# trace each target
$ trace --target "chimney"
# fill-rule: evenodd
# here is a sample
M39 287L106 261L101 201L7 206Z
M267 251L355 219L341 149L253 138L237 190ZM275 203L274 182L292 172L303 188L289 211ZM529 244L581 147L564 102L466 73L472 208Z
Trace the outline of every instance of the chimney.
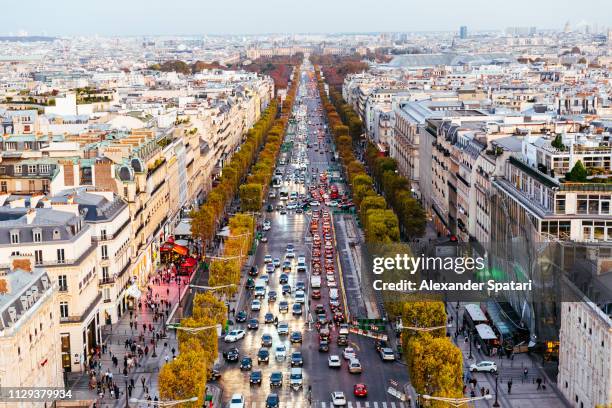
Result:
M32 272L34 263L33 255L14 255L9 258L11 267L10 266L11 271L21 270L28 272Z
M10 283L6 275L2 276L0 276L0 295L10 294L11 290L10 285Z
M26 223L29 225L31 225L34 220L36 216L36 210L32 208L31 208L27 211L26 216Z

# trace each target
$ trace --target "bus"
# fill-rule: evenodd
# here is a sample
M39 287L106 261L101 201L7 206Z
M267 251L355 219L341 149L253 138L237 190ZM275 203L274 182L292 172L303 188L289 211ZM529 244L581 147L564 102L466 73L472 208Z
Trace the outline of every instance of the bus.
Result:
M287 187L283 187L280 191L279 198L282 200L287 200L289 196L289 192Z

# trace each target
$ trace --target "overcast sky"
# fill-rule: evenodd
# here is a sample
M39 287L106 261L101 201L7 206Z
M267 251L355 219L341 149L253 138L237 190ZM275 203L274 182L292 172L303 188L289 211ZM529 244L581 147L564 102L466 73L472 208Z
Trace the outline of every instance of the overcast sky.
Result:
M19 33L57 35L157 35L232 34L334 32L426 31L457 30L460 25L467 25L470 30L502 29L508 26L532 26L561 29L568 19L573 27L587 23L601 27L612 25L612 0L440 0L434 1L412 0L162 0L12 0L3 7L1 32L6 35Z

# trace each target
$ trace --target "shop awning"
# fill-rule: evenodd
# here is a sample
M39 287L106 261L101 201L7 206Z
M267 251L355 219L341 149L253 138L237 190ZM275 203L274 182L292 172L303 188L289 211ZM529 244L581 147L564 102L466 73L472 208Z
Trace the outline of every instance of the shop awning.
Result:
M188 248L184 246L178 245L174 245L173 250L175 252L181 255L186 256L189 252Z
M167 240L168 243L172 243L173 244L175 240L173 236L171 235L170 235Z
M133 297L134 299L138 299L141 297L142 293L135 283L127 288L126 293L129 296Z
M179 236L191 236L191 219L182 219L178 224L174 230L174 235Z
M466 306L465 304L465 309L468 313L473 322L477 323L478 322L484 322L488 321L484 313L481 309L479 305L475 304L467 304Z
M183 239L179 239L175 241L175 245L178 245L187 247L188 245L188 241Z
M492 340L497 338L497 337L490 326L486 324L479 324L475 326L475 327L481 339L486 340Z
M182 265L184 267L191 267L195 266L197 262L196 259L192 257L187 257Z

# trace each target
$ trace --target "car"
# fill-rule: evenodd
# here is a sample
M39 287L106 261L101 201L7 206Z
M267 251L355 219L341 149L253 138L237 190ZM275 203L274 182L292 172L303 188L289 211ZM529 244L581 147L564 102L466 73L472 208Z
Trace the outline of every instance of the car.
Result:
M287 259L288 260L285 260L282 266L282 272L285 273L291 273L292 271L292 265L291 261Z
M306 286L304 281L297 281L296 284L296 290L300 290L305 291Z
M348 369L349 373L354 374L358 374L362 372L362 367L359 360L356 358L351 358L349 361L348 365Z
M247 313L244 311L240 311L236 314L235 318L237 322L242 323L246 321L247 319Z
M223 352L223 356L226 361L230 362L234 362L238 360L239 358L239 353L238 349L235 347Z
M322 352L328 352L329 350L329 342L326 340L321 340L319 343L319 351Z
M356 384L355 385L353 391L354 396L357 397L362 398L367 397L368 393L367 387L366 384L360 383Z
M226 335L224 338L224 341L229 343L231 342L235 342L245 337L245 331L240 329L235 329L237 330L232 330L228 333Z
M292 307L292 314L295 316L301 316L302 314L303 309L301 303L294 303Z
M346 406L347 402L343 391L335 391L331 393L331 401L333 406Z
M266 272L269 273L273 273L275 271L275 267L272 263L268 263L267 265L266 263Z
M489 361L481 361L481 362L473 364L470 367L470 371L473 372L488 372L493 373L497 372L497 366L495 362Z
M343 335L339 335L336 341L338 346L344 346L348 345L348 337Z
M280 362L285 360L286 358L287 353L287 349L285 345L280 345L276 347L275 352L275 357L276 361Z
M274 393L272 393L268 395L266 399L266 408L278 408L279 406L279 398L278 394Z
M305 302L305 292L302 290L297 290L294 296L294 299L296 303L304 304Z
M304 255L300 254L297 258L297 262L300 263L306 263L306 257Z
M273 190L269 193L268 197L272 199L276 198L276 194Z
M260 348L257 355L258 361L258 363L262 363L263 362L268 363L269 361L269 351L267 348L263 347L261 348Z
M269 275L265 274L259 277L260 282L261 281L266 285L270 284L269 283Z
M319 289L313 289L311 292L311 297L314 301L315 300L321 299L321 290Z
M260 239L260 242L265 243L269 242L268 241L268 239L267 235L263 235Z
M251 311L257 311L261 310L261 301L258 299L253 299L251 303Z
M356 354L354 348L350 347L346 347L343 351L343 358L346 360L357 357L356 356Z
M210 381L214 381L218 380L221 376L221 369L219 365L218 364L214 364L212 368L208 370L208 380Z
M263 334L261 338L262 346L265 347L271 347L272 345L273 340L271 335L266 333L267 334Z
M303 357L301 352L300 351L296 351L291 354L291 363L290 363L292 367L299 367L303 366Z
M297 214L302 214L304 212L303 209L298 207L295 212Z
M328 367L333 368L337 368L341 367L341 360L339 356L335 354L331 354L333 355L329 355L328 360Z
M253 290L255 288L255 284L253 279L252 278L248 278L245 285L247 290Z
M272 205L271 204L267 205L266 210L266 211L270 213L271 211L272 213L274 209Z
M393 349L387 347L380 350L380 356L383 361L395 361L395 354L393 350Z
M283 295L290 294L292 290L291 285L287 284L283 284L281 290Z
M277 298L277 292L273 290L272 290L268 292L268 301L271 302L275 302Z
M264 263L272 263L273 259L271 255L270 254L266 254L264 257Z
M279 322L277 326L277 333L280 335L287 335L289 332L289 326L287 322Z
M249 383L252 385L261 385L262 379L262 371L258 370L251 372L249 378Z
M346 324L340 324L339 327L338 334L341 335L347 335L348 337L349 331L349 325L345 323Z
M274 322L274 317L273 313L269 312L265 314L264 319L265 324L269 324Z
M301 332L297 331L293 331L290 336L290 339L291 343L302 343L302 336Z
M240 370L247 371L252 369L252 359L249 357L243 357L240 364Z
M271 373L270 378L270 387L280 387L282 386L283 378L282 374L280 371L276 371Z
M375 343L375 345L376 351L380 352L380 350L384 348L388 348L389 346L386 340L377 340Z
M274 258L272 263L274 266L275 267L279 267L281 266L281 262L279 258Z
M263 231L267 231L271 229L271 222L269 220L265 220L267 221L264 221L263 226Z
M251 266L251 267L248 274L251 276L257 276L258 274L258 268L255 264L254 266Z
M279 277L279 284L283 285L288 283L289 279L288 275L284 273L281 273Z
M284 300L279 302L279 312L283 313L287 313L289 308L288 302Z
M285 207L282 207L280 210L280 214L282 215L286 215L287 213L287 211Z
M258 329L259 325L259 323L257 319L254 318L250 318L247 324L247 329L251 330L255 330Z
M240 394L237 393L232 395L228 408L244 408L245 406L245 401L244 397Z

